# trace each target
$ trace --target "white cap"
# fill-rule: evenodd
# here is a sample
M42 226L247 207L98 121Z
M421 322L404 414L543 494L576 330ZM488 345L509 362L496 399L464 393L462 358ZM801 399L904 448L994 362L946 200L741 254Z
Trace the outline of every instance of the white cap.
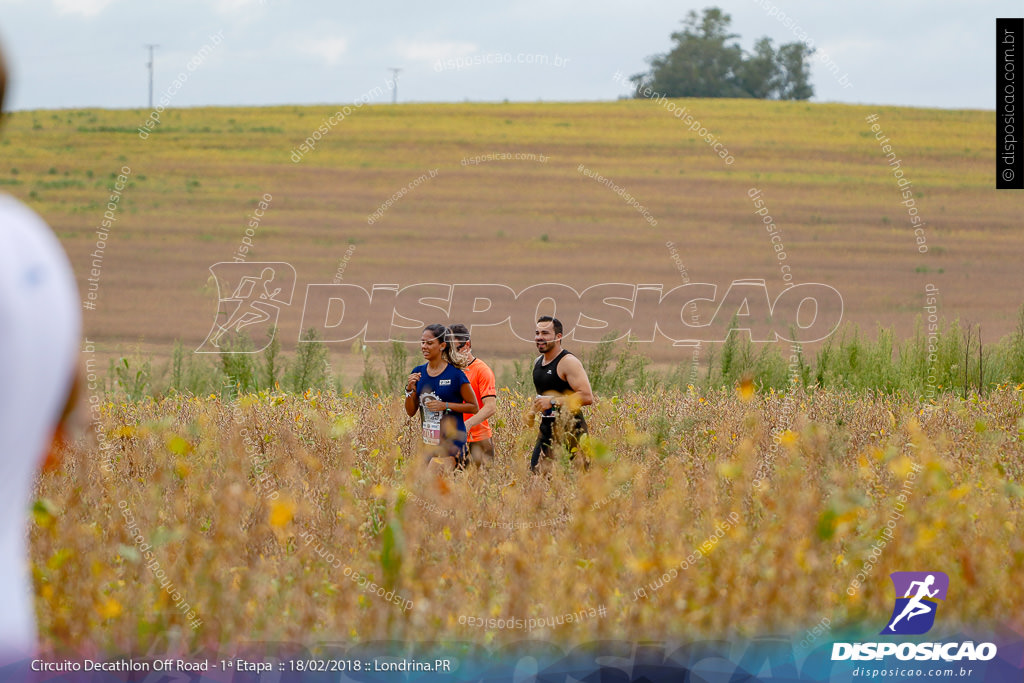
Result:
M51 230L35 213L10 196L0 195L0 607L0 666L33 655L37 642L29 568L27 535L33 483L40 462L47 451L68 396L77 365L81 330L81 311L76 282L65 253Z

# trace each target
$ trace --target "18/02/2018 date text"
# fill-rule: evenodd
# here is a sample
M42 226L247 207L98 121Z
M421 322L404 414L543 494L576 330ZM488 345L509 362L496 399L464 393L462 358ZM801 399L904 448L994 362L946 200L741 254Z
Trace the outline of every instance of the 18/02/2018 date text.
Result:
M358 671L366 670L379 671L453 671L452 662L448 659L439 659L422 661L392 658L384 659L375 658L366 660L354 659L350 660L291 660L287 662L288 670L301 672L305 671L322 672Z

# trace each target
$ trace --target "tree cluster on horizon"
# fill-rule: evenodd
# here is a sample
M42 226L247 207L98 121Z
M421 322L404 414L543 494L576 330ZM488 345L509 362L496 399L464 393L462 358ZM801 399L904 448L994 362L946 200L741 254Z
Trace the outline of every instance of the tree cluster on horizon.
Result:
M776 48L770 38L764 36L755 42L752 54L745 53L737 41L738 35L728 32L732 18L718 7L704 9L702 16L691 9L683 23L684 29L670 34L675 46L668 52L647 58L651 66L650 71L633 75L630 80L635 85L633 96L637 98L653 97L743 98L790 100L807 100L815 94L810 79L808 59L815 51L803 42L785 43Z

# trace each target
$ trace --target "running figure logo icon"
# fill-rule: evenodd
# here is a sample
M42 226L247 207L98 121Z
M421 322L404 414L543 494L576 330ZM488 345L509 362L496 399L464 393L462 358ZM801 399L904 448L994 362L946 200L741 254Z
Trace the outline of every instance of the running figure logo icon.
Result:
M935 571L927 572L894 572L890 575L894 585L896 596L892 615L886 628L880 634L885 635L919 635L928 632L933 626L939 600L945 600L949 584L949 579L946 573Z
M290 264L282 262L256 262L252 263L222 262L209 267L218 288L218 312L213 326L205 341L196 349L196 353L253 353L261 351L272 342L269 332L277 323L281 307L291 305L296 281L296 272ZM231 334L246 334L255 347L247 351L235 351L221 346L229 340Z

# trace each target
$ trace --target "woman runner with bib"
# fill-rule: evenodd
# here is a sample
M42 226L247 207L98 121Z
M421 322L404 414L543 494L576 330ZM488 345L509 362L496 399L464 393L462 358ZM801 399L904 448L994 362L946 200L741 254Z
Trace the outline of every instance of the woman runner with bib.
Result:
M425 328L421 337L421 352L427 362L414 368L408 379L406 387L405 410L410 417L420 411L422 438L427 455L427 463L435 463L448 469L465 466L466 434L464 415L477 413L479 406L471 385L462 368L465 362L456 352L451 333L444 325L432 324Z

